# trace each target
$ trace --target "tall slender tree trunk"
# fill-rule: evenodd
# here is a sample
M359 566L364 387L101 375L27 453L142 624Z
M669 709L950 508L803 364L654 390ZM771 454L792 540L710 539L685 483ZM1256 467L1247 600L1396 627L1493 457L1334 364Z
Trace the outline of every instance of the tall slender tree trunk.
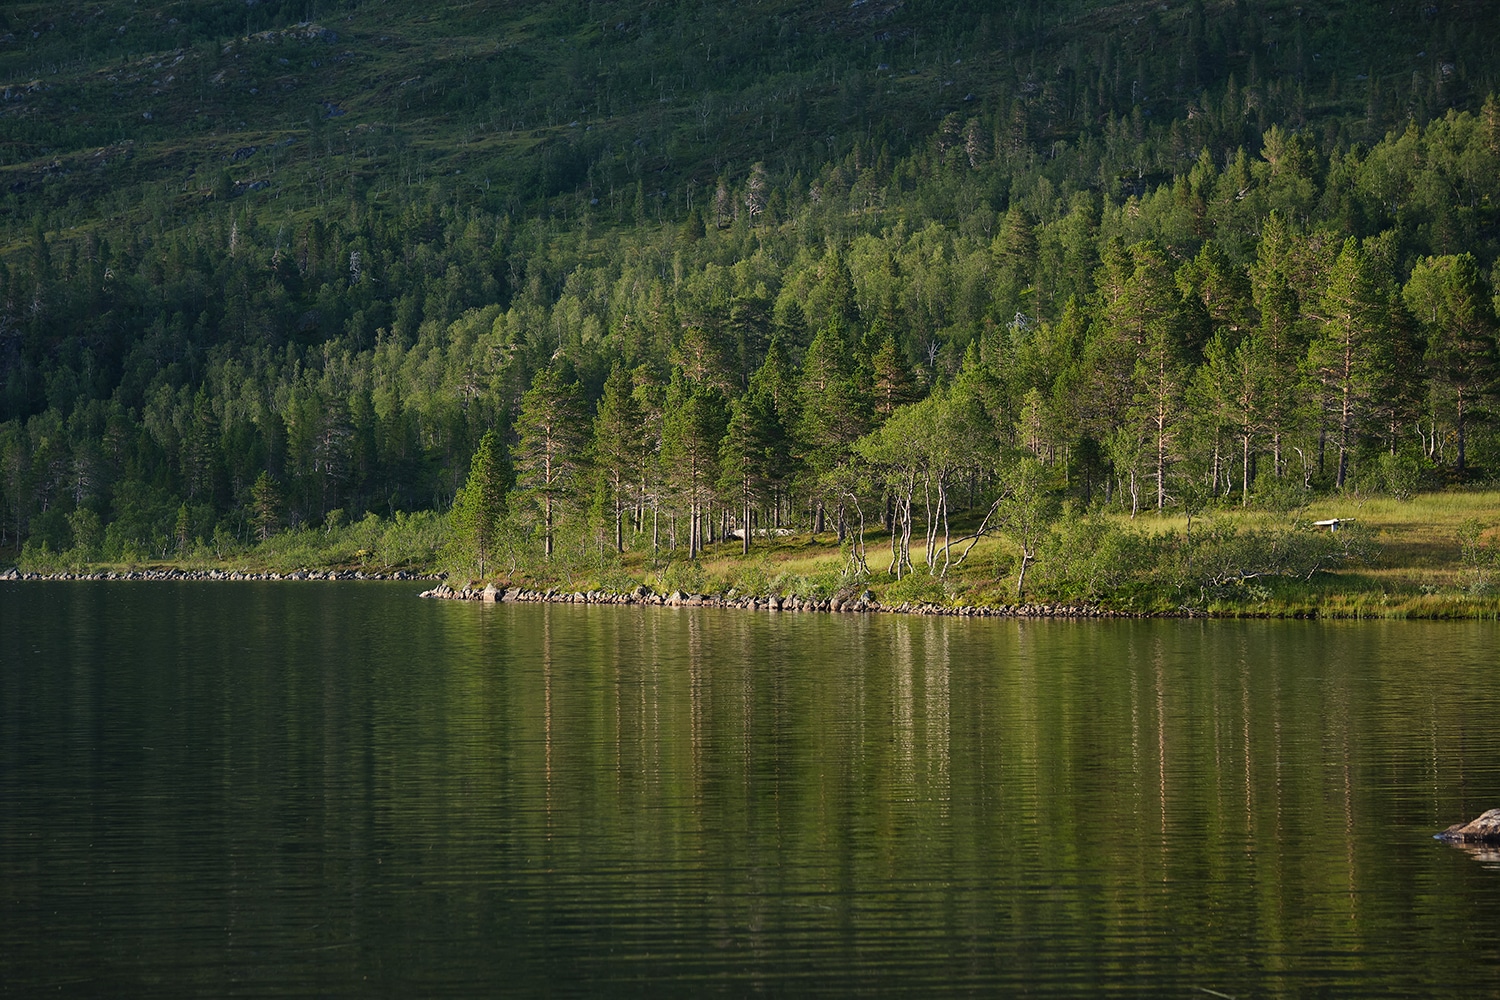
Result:
M624 506L620 499L619 485L617 482L615 497L615 547L617 553L623 553L623 542Z
M1159 414L1157 421L1157 458L1156 463L1157 501L1158 512L1164 510L1166 494L1165 487L1166 443L1164 431L1164 415Z
M1336 472L1335 487L1342 489L1345 484L1348 468L1348 456L1352 426L1353 410L1350 387L1346 384L1342 393L1338 448L1338 463Z
M1456 428L1457 446L1456 471L1461 476L1466 472L1466 424L1465 401L1462 386L1457 388Z
M1248 432L1242 435L1242 507L1249 507L1249 486L1251 475L1250 446L1250 435Z
M549 494L544 497L544 556L547 560L551 559L553 552L553 505L552 498Z

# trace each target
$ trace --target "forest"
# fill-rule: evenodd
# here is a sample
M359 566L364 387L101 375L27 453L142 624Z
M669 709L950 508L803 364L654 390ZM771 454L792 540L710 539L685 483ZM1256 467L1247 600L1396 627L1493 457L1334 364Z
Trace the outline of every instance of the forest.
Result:
M18 13L0 14L0 191L0 550L33 568L253 557L291 536L362 529L358 561L448 568L475 578L611 579L630 555L659 567L808 532L838 545L851 581L870 576L866 537L880 541L879 574L941 578L987 535L1008 538L1017 599L1041 545L1103 551L1099 524L1237 510L1296 511L1311 498L1492 486L1499 471L1500 126L1493 13L1480 4L1418 7L1357 28L1362 4L1194 3L1156 7L1019 4L1008 18L949 3L852 5L785 4L714 11L645 4L540 5L535 17L441 5L422 22L377 3L160 5L111 31L103 4L97 33L38 31ZM1278 550L1278 537L1249 535L1257 554L1214 572L1246 579L1330 567L1349 552ZM1096 565L1063 589L1097 599L1117 571ZM293 75L296 98L270 98L271 82Z

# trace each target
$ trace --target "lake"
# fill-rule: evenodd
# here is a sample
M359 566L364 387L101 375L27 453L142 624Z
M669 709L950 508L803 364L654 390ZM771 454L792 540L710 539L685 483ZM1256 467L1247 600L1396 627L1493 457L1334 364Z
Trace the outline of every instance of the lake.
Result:
M1500 858L1436 843L1431 834L1500 804L1500 626L1489 623L978 620L420 601L413 583L0 583L0 993L11 995L367 996L652 995L1497 996L1500 976Z

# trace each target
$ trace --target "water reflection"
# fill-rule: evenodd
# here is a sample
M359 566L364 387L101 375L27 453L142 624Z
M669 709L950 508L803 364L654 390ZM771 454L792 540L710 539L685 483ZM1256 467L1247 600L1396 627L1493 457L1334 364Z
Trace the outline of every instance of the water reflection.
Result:
M427 604L400 587L74 587L9 590L0 604L0 884L0 980L21 992L142 992L169 981L220 993L468 995L478 992L994 992L1278 995L1321 991L1395 995L1493 988L1500 946L1470 929L1500 922L1494 852L1452 853L1430 833L1500 802L1500 686L1492 667L1493 626L1197 622L987 622L546 606Z

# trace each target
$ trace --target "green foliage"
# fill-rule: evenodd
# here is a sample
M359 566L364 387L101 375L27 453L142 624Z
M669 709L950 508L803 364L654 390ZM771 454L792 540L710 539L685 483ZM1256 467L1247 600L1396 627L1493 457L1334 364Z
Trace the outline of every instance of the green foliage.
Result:
M883 605L891 607L897 607L903 604L945 606L950 598L948 588L943 579L923 572L909 573L899 580L888 583L880 590L880 598Z
M6 12L32 36L0 52L9 87L0 143L0 547L79 562L220 556L316 524L331 539L368 519L467 504L468 464L491 427L496 463L514 468L517 490L503 527L463 526L483 565L603 574L679 526L694 557L721 526L853 530L852 504L896 534L897 573L940 565L1003 487L1004 455L1028 451L1068 499L1124 512L1181 510L1193 493L1286 511L1331 486L1409 493L1414 461L1426 475L1482 480L1499 454L1492 270L1500 256L1500 130L1490 49L1500 13L1478 4L1358 22L1360 80L1349 80L1350 5L1137 12L1130 4L1003 5L981 18L911 6L851 6L833 20L816 5L625 5L607 18L549 2L509 11L346 5L338 17L288 4L139 6L111 0L63 16L29 0ZM833 476L857 455L879 480L851 493ZM1409 52L1422 43L1444 63L1413 76Z
M517 424L518 439L514 459L517 469L518 500L522 505L518 512L536 524L541 535L544 557L550 559L554 553L556 532L560 522L575 514L578 500L577 481L585 461L580 392L577 384L566 382L557 370L546 367L537 373L521 401Z
M1422 461L1417 457L1404 451L1394 454L1387 452L1380 455L1378 461L1378 475L1381 491L1398 500L1411 501L1424 484L1425 472Z
M283 503L279 486L267 471L262 471L250 491L251 508L250 513L250 521L258 539L264 542L277 532L280 522L282 505Z
M762 558L736 564L735 574L730 583L730 588L738 594L759 597L773 596L772 581L773 576L770 565Z
M1044 546L1037 572L1037 584L1043 591L1066 600L1095 601L1121 592L1127 588L1143 565L1143 554L1148 545L1143 535L1122 527L1096 511L1081 511L1069 504L1063 510Z
M656 576L656 590L661 593L668 594L679 591L691 594L702 594L708 587L708 577L700 563L695 560L678 559L670 561Z
M1377 551L1371 533L1354 522L1332 532L1299 520L1247 524L1230 514L1197 522L1193 531L1149 533L1125 527L1097 512L1080 514L1069 510L1051 533L1038 565L1037 586L1044 594L1067 601L1098 601L1139 610L1163 610L1205 606L1207 602L1223 599L1233 607L1269 594L1268 586L1286 582L1306 582L1321 573L1370 563Z
M1461 524L1459 530L1460 555L1463 567L1468 575L1470 593L1480 597L1491 592L1495 575L1500 568L1500 544L1492 527L1477 519L1468 519Z
M1311 500L1311 494L1302 481L1290 476L1278 476L1268 470L1257 479L1254 492L1255 507L1281 515L1289 515L1304 509Z
M501 544L500 536L506 512L507 477L504 462L495 433L489 430L481 439L472 459L468 478L456 498L450 515L453 539L453 553L451 558L460 563L471 563L477 566L479 578L486 579L487 568L493 569L493 558Z

